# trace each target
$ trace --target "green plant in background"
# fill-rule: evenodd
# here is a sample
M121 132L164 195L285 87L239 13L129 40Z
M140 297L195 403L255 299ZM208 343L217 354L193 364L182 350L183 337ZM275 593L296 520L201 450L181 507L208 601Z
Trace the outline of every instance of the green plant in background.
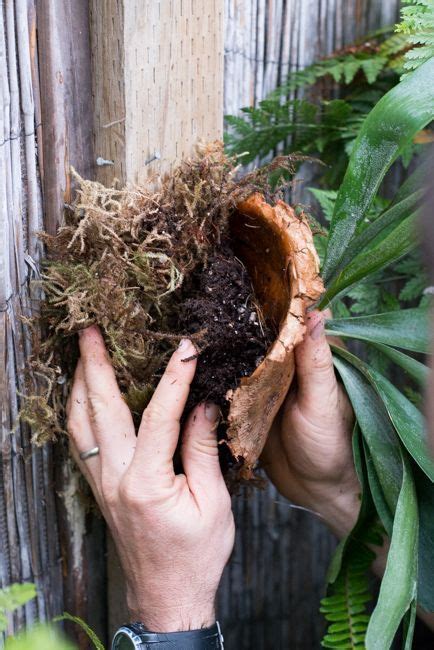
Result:
M363 440L361 461L366 468L367 479L363 489L370 494L377 514L390 538L390 549L377 603L369 622L363 642L371 649L389 649L401 620L405 621L405 647L411 648L416 602L429 611L434 611L434 592L426 577L434 573L434 553L428 538L432 530L434 494L434 463L426 443L422 413L385 375L346 350L334 348L335 365L351 399ZM365 221L386 173L416 135L434 119L434 55L410 72L376 104L365 120L352 150L348 167L336 198L322 270L327 289L320 306L324 308L362 281L408 255L417 245L416 232L421 192L416 181L422 170L417 170L401 188L389 206L372 221ZM428 353L428 310L423 307L394 311L374 316L352 317L330 321L327 326L328 332L363 341L387 357L417 383L423 384L428 372L426 366L406 352ZM343 643L327 638L323 642L326 647L355 647L350 634ZM349 546L342 557L351 563L351 551Z
M383 29L369 35L364 39L301 70L291 73L285 83L278 87L256 106L243 108L240 116L226 116L227 130L225 136L226 147L229 153L242 156L243 164L272 155L277 150L286 154L296 151L317 155L330 167L319 180L326 183L327 188L337 188L343 177L351 150L365 117L386 92L395 86L405 74L430 58L434 39L434 9L432 0L403 0L402 21L395 28ZM421 144L432 139L432 133L420 133L415 141L410 140L400 153L401 160L407 167L415 153L420 151Z
M286 85L279 88L256 108L244 110L242 117L229 117L227 147L234 154L250 152L241 159L246 162L269 155L274 149L317 154L334 169L319 177L319 188L310 190L322 208L326 225L316 237L326 289L319 308L331 307L335 317L327 322L327 333L348 341L358 340L357 355L339 347L333 347L334 364L352 402L357 422L354 438L354 458L363 493L359 520L350 535L340 543L330 568L327 595L321 605L329 626L322 645L329 648L362 648L388 650L402 622L405 650L412 648L416 604L434 612L434 549L434 461L427 447L423 417L419 408L421 389L427 379L428 367L419 360L429 352L430 324L426 283L417 252L417 223L423 199L422 183L428 176L428 164L413 156L425 142L432 141L431 123L434 118L434 0L409 0L403 3L402 20L395 33L377 34L365 42L291 75ZM390 550L377 602L371 616L365 611L370 589L365 575L372 558L367 544L380 544L371 537L379 521L390 541ZM397 160L407 166L412 160L412 172L391 199L382 195L383 182ZM322 79L333 79L327 90L340 96L313 100L311 85ZM402 380L408 384L401 390L393 382L388 369L399 368ZM302 98L290 94L303 90Z
M247 163L270 156L277 151L287 153L298 151L319 157L326 166L318 168L318 187L309 189L319 205L326 221L331 219L338 190L347 166L352 148L367 115L384 95L399 83L400 77L424 62L432 51L434 35L434 0L409 0L402 11L403 19L394 32L391 28L374 33L360 42L290 75L288 79L256 107L243 108L241 116L226 116L227 130L225 141L228 152L240 156L242 162ZM385 268L365 282L360 281L347 292L345 301L334 301L334 313L340 316L359 315L428 303L424 293L427 283L421 267L418 251L414 250L407 258ZM416 132L400 150L399 159L403 167L408 167L416 154L422 151L425 144L434 141L434 132L429 128ZM378 191L359 228L363 229L383 211L391 201ZM316 236L316 245L320 256L325 252L327 229L323 227L321 235Z
M17 609L31 600L36 596L35 586L30 583L24 583L22 584L14 584L4 589L0 590L0 633L6 631L8 622L7 617L8 613L12 613Z
M43 624L39 624L14 636L7 636L5 643L5 650L75 650L77 647L60 634L53 625ZM29 583L15 584L0 590L0 633L5 632L7 628L7 616L36 597L36 589L34 584ZM66 620L76 624L86 633L96 650L104 650L104 646L96 635L82 619L66 613L53 619L52 623L61 622Z
M403 7L401 11L402 20L396 29L397 32L405 35L407 41L410 45L417 46L409 49L405 55L404 67L405 71L411 71L430 59L434 50L434 4L432 0L403 0Z

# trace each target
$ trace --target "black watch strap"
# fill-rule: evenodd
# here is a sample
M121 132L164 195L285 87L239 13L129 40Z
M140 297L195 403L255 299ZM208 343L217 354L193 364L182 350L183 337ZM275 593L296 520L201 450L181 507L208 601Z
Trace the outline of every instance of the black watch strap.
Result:
M119 635L126 634L135 644L136 650L219 650L224 648L224 643L219 623L217 621L212 627L195 630L167 633L157 633L148 631L141 623L133 623L120 628L116 634L113 640L112 650L117 650L118 646L116 642Z

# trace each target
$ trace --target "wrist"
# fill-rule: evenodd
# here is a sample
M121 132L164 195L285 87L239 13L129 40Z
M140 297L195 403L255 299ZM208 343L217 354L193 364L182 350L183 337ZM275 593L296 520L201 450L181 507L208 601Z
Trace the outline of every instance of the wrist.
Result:
M324 486L315 485L310 491L310 509L317 513L324 522L336 536L340 539L346 536L351 531L355 524L359 514L361 503L361 489L357 478L355 475L348 480Z
M191 605L174 605L170 607L161 607L139 606L133 603L128 606L131 619L139 621L149 630L160 633L165 633L195 630L211 627L216 621L215 607L213 603L205 604L201 603L197 606Z

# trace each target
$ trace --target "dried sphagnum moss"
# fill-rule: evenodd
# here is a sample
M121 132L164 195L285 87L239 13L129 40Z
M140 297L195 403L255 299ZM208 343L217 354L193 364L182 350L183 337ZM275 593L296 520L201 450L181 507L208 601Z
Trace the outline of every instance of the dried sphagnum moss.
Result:
M47 259L43 267L42 284L44 296L38 325L42 328L43 338L36 340L29 376L29 397L25 400L21 415L32 425L35 443L42 444L62 431L65 388L71 378L77 358L76 332L94 323L100 326L110 354L120 386L132 411L139 415L149 400L161 369L182 336L175 327L183 281L200 265L205 265L227 230L228 216L236 203L258 189L264 190L270 169L260 170L239 181L235 179L235 162L224 155L221 143L216 142L200 149L195 158L184 162L154 190L151 185L107 188L100 184L78 178L79 187L74 204L65 209L65 223L55 236L41 235L47 250ZM290 160L282 157L272 165L292 170ZM39 388L36 395L32 378L37 375ZM195 336L200 347L201 333Z

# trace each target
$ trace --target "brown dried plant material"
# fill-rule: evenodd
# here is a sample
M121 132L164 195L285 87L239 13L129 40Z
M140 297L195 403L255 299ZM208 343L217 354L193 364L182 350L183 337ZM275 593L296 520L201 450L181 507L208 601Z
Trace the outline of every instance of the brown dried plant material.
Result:
M221 143L210 143L176 169L158 186L111 188L81 179L75 203L65 210L65 223L54 237L42 234L48 252L42 276L44 299L35 332L44 332L36 341L29 376L29 398L25 400L22 415L33 427L35 443L40 444L64 432L64 401L78 355L75 332L96 322L100 326L123 394L138 423L170 355L183 336L191 336L199 349L198 370L192 389L193 402L212 399L220 404L228 425L229 448L244 465L244 474L248 477L262 449L273 418L281 404L294 374L293 348L303 336L305 309L317 299L322 289L308 221L280 200L272 207L277 194L268 187L269 173L281 168L292 172L292 160L281 156L269 166L237 179L235 162L224 155ZM35 377L42 388L35 392Z
M231 228L235 251L243 261L251 277L257 298L266 320L273 322L278 328L278 334L265 358L250 377L241 379L238 388L230 391L227 396L231 403L228 419L229 424L227 433L231 450L235 457L244 460L242 474L248 478L264 447L269 430L291 384L295 372L294 348L303 338L305 330L304 320L307 308L318 300L323 290L323 284L319 274L319 261L313 242L311 230L305 216L297 216L292 208L280 200L272 208L259 193L254 195L238 204L236 213L231 218Z

